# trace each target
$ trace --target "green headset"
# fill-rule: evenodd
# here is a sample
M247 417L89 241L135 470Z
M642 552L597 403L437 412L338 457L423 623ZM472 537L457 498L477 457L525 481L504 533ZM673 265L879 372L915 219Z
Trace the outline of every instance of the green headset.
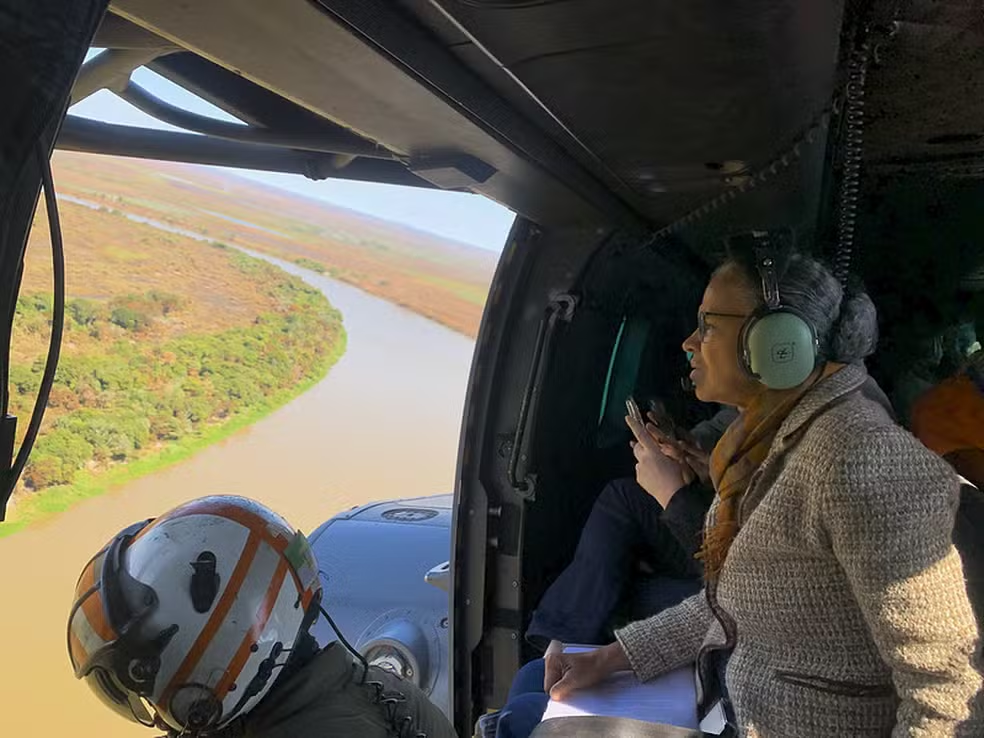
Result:
M775 258L773 249L759 247L754 250L757 268L762 282L764 304L745 321L739 337L739 362L747 374L770 389L781 390L793 388L805 382L820 364L820 346L815 326L800 312L782 304ZM767 238L768 234L755 233L754 237Z

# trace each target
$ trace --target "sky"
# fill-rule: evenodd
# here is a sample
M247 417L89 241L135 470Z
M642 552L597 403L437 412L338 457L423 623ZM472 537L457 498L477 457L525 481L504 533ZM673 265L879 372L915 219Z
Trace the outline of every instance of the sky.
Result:
M223 170L269 185L395 222L498 253L502 250L514 217L512 212L491 200L477 195L344 180L309 180L300 175L211 167ZM180 130L142 113L107 90L102 90L72 107L70 114L112 123L175 131ZM239 122L225 112L147 69L141 68L134 72L132 80L156 96L189 111L231 122ZM91 50L88 59L97 52Z

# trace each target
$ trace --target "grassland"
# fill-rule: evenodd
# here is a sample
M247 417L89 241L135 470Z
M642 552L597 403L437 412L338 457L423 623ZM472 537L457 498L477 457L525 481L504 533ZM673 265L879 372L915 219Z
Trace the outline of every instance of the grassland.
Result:
M320 293L274 267L241 254L230 245L270 254L354 285L472 337L476 334L494 266L493 255L206 168L58 152L53 161L66 242L68 308L61 361L41 433L0 532L0 537L113 486L172 464L256 421L321 380L346 347L341 317ZM28 249L11 350L10 409L25 428L40 378L52 314L47 221L42 211L37 218ZM136 215L208 238L211 245L126 218ZM95 205L95 209L71 202L73 198Z
M493 254L272 188L215 170L183 165L58 152L53 160L58 191L101 204L107 208L150 218L204 235L216 241L248 247L320 271L407 308L472 337L476 335L496 259Z
M320 381L346 348L341 316L321 293L275 267L229 248L218 248L134 222L115 214L65 202L60 208L66 237L66 322L61 359L42 430L0 534L6 536L36 520L117 484L176 462L254 422ZM44 214L38 216L28 249L14 327L10 371L10 411L20 418L23 433L39 384L52 319L48 236Z

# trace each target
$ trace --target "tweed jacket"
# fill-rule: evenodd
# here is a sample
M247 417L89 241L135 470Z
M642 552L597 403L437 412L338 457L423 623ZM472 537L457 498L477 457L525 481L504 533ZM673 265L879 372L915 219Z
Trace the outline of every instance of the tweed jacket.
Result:
M890 419L887 410L858 391L868 376L861 366L848 366L813 386L785 420L764 463L754 475L738 510L740 528L717 581L677 606L615 633L639 679L646 680L697 660L700 688L714 673L703 664L716 647L731 650L725 678L740 735L755 738L830 738L834 736L984 736L984 717L979 636L965 588L960 558L950 542L960 487L951 468ZM710 522L718 509L716 499L707 515Z

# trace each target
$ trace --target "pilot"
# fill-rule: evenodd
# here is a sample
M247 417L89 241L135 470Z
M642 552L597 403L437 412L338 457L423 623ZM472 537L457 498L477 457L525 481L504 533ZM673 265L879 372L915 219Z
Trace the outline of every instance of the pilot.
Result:
M415 686L349 652L344 638L321 649L309 631L323 610L318 566L305 537L270 509L245 498L215 495L183 504L156 519L138 523L120 532L84 566L68 622L68 651L77 678L83 679L105 705L128 720L178 736L237 738L280 738L328 735L367 738L453 738L454 730L441 711Z

